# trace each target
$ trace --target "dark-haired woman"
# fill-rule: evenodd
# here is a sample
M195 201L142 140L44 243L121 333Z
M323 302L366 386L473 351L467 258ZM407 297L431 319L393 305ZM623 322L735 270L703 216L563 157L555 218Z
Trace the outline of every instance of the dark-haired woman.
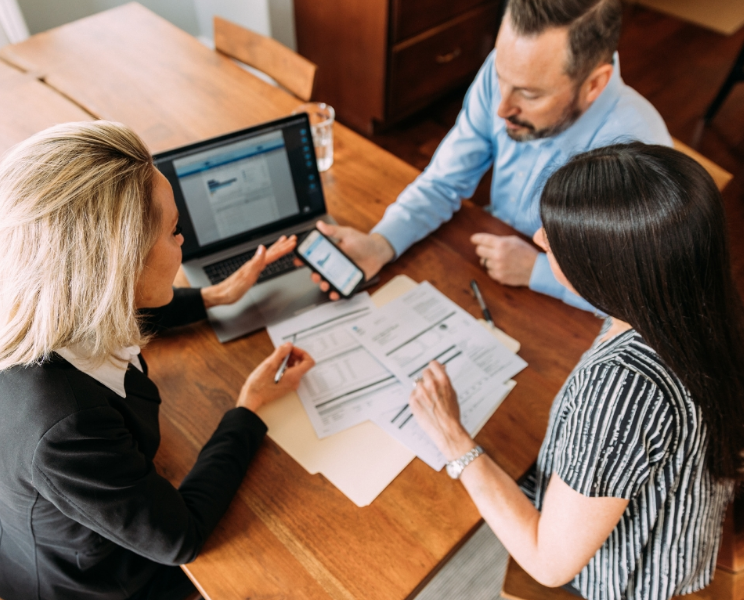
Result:
M695 591L709 584L715 567L725 509L741 472L744 443L744 312L732 281L721 197L709 176L697 163L672 149L635 143L599 149L577 156L548 180L541 198L542 226L534 240L545 249L556 277L609 316L599 336L574 369L555 400L534 476L522 491L491 458L479 454L460 422L456 397L442 366L432 363L411 395L411 405L417 419L451 462L468 455L471 461L461 472L461 480L484 518L516 561L537 580L550 587L568 584L573 591L590 600L642 599L657 600Z

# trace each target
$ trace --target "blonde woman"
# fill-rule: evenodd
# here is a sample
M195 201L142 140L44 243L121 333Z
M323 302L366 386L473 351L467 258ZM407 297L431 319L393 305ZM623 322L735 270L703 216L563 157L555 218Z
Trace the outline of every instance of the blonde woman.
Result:
M48 129L14 148L0 163L0 489L0 597L6 600L185 598L195 590L177 565L193 560L231 501L267 429L254 410L294 388L314 362L305 352L288 344L280 347L247 378L234 409L228 411L178 490L157 474L152 463L159 444L158 409L160 400L139 349L156 329L204 319L206 306L236 302L255 281L265 265L293 249L295 239L282 239L269 249L261 248L254 258L226 282L209 288L173 290L171 286L182 256L178 215L169 183L154 167L144 143L125 126L107 122L65 124ZM290 352L290 365L280 384L273 383L273 373Z

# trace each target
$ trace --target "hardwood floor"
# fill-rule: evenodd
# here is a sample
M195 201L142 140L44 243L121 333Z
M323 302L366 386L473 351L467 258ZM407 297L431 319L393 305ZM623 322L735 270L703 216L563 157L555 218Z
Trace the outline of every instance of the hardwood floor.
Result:
M625 82L651 101L664 118L672 135L686 143L690 142L696 125L727 75L744 41L744 28L729 37L635 5L626 9L620 46L621 72ZM706 130L699 148L700 152L735 175L723 194L729 223L734 273L740 292L744 295L744 156L744 82L734 88L710 127ZM389 131L371 136L373 141L419 169L425 168L441 140L454 123L466 90L462 89L441 100L427 110L408 119ZM473 200L482 205L488 203L489 176L482 181Z

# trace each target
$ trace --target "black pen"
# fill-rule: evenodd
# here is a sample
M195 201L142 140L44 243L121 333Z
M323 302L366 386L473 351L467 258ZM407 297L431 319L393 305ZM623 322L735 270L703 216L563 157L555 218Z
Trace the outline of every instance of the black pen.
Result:
M275 373L274 381L277 385L282 378L285 372L292 352L291 351L286 355L281 364L276 374ZM293 345L296 339L296 334L293 334L291 342Z
M489 310L483 298L480 290L476 281L471 279L470 285L473 292L478 302L483 314L484 318L489 325L495 327L494 323Z

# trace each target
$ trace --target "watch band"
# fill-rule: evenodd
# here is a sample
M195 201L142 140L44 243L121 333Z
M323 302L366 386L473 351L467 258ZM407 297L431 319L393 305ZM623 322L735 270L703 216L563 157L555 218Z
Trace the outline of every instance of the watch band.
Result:
M466 453L462 457L446 463L446 470L449 476L454 479L459 479L466 466L468 465L479 456L484 453L483 447L476 445L473 449Z

